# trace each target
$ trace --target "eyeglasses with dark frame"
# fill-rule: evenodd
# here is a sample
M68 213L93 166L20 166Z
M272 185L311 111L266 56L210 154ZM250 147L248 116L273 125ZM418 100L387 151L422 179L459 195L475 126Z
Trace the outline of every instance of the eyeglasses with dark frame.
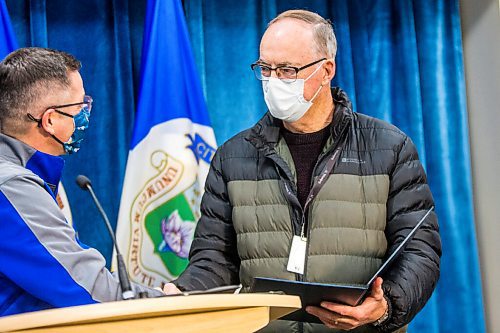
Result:
M294 82L297 78L298 72L310 67L322 61L327 60L325 57L305 65L301 67L288 66L284 65L283 66L271 67L258 62L252 64L251 68L255 75L258 80L265 81L269 80L271 76L272 71L275 71L278 78L287 82Z
M84 108L87 108L88 112L90 112L92 108L92 104L93 100L91 96L87 95L85 95L83 101L79 102L61 105L55 105L47 107L44 112L48 110L52 109L56 112L67 117L73 118L77 115L72 115L68 113L62 111L57 109L64 108L79 105L83 105L79 112L77 114L81 112ZM39 127L41 126L41 118L38 119L29 113L27 115L30 120L37 122Z

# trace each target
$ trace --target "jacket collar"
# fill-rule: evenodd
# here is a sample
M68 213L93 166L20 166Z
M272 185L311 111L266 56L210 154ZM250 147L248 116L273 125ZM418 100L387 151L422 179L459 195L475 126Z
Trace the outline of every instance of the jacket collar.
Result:
M254 145L257 149L262 150L273 149L279 140L280 138L280 130L281 120L274 118L268 111L259 121L258 123L251 128L249 133L246 137L247 140ZM331 89L332 96L335 106L333 119L330 125L331 135L334 141L337 141L338 137L346 125L351 122L353 117L352 104L347 95L342 89L336 87Z
M43 180L50 188L55 195L61 178L64 165L64 161L61 157L48 154L36 150L30 146L14 138L1 133L0 134L0 158L21 166L31 171Z

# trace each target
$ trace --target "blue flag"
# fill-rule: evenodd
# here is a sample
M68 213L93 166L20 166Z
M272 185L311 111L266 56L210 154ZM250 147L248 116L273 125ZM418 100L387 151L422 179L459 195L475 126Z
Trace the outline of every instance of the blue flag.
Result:
M210 162L215 152L215 136L210 124L201 86L196 70L183 10L180 0L150 0L147 4L142 52L141 79L133 137L129 153L117 227L117 241L124 252L132 280L150 286L158 286L175 278L184 270L188 263L188 255L199 213L199 206Z
M17 44L16 40L11 24L10 19L5 2L4 0L0 0L0 59L2 59L8 54L17 48Z

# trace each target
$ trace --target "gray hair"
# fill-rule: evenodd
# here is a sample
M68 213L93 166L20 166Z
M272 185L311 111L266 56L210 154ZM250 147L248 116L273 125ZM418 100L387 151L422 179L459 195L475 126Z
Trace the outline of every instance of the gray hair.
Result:
M9 54L0 64L0 132L24 134L27 129L27 113L37 112L36 108L40 100L56 88L64 88L70 85L68 75L69 71L78 71L81 67L81 63L73 56L65 52L44 48L31 47L19 49Z
M320 54L327 56L329 58L335 59L337 48L337 41L333 30L332 23L328 20L316 13L305 10L289 10L280 14L275 18L269 22L268 27L280 20L288 18L299 20L307 23L313 26L314 40L316 47L316 51Z

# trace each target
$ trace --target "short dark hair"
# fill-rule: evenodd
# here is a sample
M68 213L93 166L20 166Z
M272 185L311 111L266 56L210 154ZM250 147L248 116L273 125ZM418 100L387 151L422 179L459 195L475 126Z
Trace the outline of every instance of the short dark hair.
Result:
M75 57L68 53L61 51L46 48L32 47L19 49L9 54L0 64L0 127L2 131L6 130L10 132L14 131L19 132L24 132L26 123L28 121L26 113L36 111L31 109L37 101L56 85L60 87L68 87L70 84L68 77L68 72L81 70L81 63Z

